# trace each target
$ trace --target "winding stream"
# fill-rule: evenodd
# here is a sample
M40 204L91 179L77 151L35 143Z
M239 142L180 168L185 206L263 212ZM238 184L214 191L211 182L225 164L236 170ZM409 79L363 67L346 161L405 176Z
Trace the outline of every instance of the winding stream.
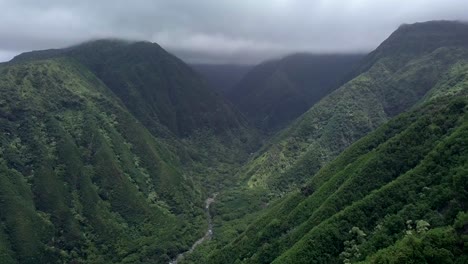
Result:
M208 227L207 231L206 231L205 235L192 244L191 248L187 251L181 253L177 255L177 257L169 262L169 264L176 264L181 260L183 259L186 254L189 254L193 252L197 246L198 246L207 240L211 239L213 232L212 218L209 210L210 206L215 200L217 193L216 193L211 197L207 198L205 201L205 212L207 217Z

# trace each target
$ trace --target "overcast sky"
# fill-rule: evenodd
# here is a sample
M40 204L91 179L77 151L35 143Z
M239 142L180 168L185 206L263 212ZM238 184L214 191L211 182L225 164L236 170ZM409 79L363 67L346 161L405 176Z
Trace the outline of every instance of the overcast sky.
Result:
M222 63L234 62L241 63L255 63L261 60L293 52L334 53L367 52L373 49L401 24L432 20L468 20L468 1L464 0L164 0L4 0L0 0L0 61L7 61L20 52L40 49L64 47L91 39L110 37L141 40L147 40L158 43L165 48L188 61Z

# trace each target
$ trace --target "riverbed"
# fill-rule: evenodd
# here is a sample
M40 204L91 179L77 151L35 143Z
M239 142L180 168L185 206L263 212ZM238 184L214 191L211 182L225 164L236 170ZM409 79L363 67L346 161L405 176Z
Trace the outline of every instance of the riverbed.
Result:
M191 253L201 244L207 240L211 239L211 238L213 234L213 229L212 218L209 210L210 206L215 200L217 193L216 193L211 196L205 200L205 211L207 219L208 227L207 231L206 231L205 235L196 241L192 245L190 249L177 255L177 257L169 262L169 264L176 264L183 259L186 254L190 254Z

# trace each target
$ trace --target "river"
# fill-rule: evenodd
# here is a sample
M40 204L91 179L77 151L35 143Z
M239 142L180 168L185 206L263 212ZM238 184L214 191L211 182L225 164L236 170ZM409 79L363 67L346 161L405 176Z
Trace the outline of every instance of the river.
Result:
M183 259L186 254L189 254L193 252L196 248L198 246L207 240L211 239L211 238L213 234L213 229L212 218L209 210L210 206L215 200L217 193L216 193L211 197L207 198L205 201L205 212L207 217L208 227L207 231L206 231L205 235L192 244L191 248L187 251L181 253L177 255L177 257L169 262L169 264L176 264Z

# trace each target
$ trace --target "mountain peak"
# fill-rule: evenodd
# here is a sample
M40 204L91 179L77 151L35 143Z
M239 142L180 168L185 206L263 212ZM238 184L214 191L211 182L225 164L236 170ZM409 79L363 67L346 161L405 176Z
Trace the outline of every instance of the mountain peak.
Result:
M395 56L399 58L393 66L395 69L403 65L412 57L430 53L441 47L468 47L468 23L459 21L454 21L439 20L435 21L420 22L411 24L403 24L396 30L372 52L366 56L360 67L351 73L345 80L348 81L369 69L374 63L383 58Z
M386 40L377 48L377 51L386 49L385 53L389 53L394 54L395 52L416 53L420 54L421 53L431 52L436 49L441 47L456 46L468 47L468 23L456 21L430 21L426 22L423 22L411 24L403 24Z
M69 49L73 49L78 48L90 46L100 47L103 46L120 46L129 45L137 42L138 41L116 38L104 38L100 39L94 39L86 41L83 42L69 47Z
M397 32L403 30L445 30L449 29L449 30L455 27L464 27L468 26L468 22L464 21L448 20L433 20L429 21L412 23L404 23L394 32Z
M73 53L81 53L85 52L87 53L91 52L95 54L98 53L115 51L115 49L135 50L139 48L144 47L148 49L148 50L153 49L159 51L163 50L161 46L156 43L148 41L133 40L117 38L103 38L101 39L95 39L87 41L61 49L56 49L36 50L22 53L14 57L10 62L19 62L32 60L45 59L53 57L70 55L68 54Z
M143 45L151 47L151 46L159 49L161 46L154 42L152 42L144 40L136 40L120 38L101 38L99 39L92 39L70 47L67 49L73 49L87 47L93 47L97 48L102 47L123 47L137 45Z

